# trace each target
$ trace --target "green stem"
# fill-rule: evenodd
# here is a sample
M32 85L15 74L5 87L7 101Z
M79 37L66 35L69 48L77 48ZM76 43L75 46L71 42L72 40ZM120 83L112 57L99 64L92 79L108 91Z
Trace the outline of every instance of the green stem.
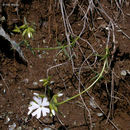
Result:
M86 92L95 85L102 76L106 66L107 62L107 58L106 56L102 70L97 78L90 86L80 93L68 99L61 102L57 103L57 105L60 105L65 103L81 95ZM108 48L106 46L106 54L108 57Z
M44 48L33 48L33 50L55 50L59 49L66 48L69 46L73 45L79 38L79 36L71 43L69 44L71 45L60 46L56 47Z

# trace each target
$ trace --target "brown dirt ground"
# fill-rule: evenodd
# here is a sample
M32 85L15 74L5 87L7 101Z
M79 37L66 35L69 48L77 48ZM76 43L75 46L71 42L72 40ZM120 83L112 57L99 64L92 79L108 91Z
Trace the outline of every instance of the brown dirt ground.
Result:
M0 115L0 130L7 130L12 123L16 123L17 127L16 128L20 127L24 130L40 130L48 126L60 130L68 129L69 130L90 130L90 124L89 120L88 113L82 105L80 105L81 99L77 98L70 102L60 106L59 109L62 114L58 114L53 119L48 117L37 120L35 117L27 116L28 109L28 105L32 98L34 92L41 92L41 88L42 84L38 83L38 85L34 87L33 82L38 82L42 78L46 78L47 69L52 66L56 65L58 63L64 63L68 59L62 54L55 58L56 53L58 53L58 50L48 51L39 51L41 52L36 51L36 55L33 55L30 50L24 47L23 45L22 49L25 56L28 61L27 65L18 59L14 51L10 50L10 47L7 48L7 44L4 44L1 40L0 47ZM15 3L15 0L3 0L1 3L2 8L2 12L6 17L6 22L2 24L4 28L9 32L13 29L15 24L22 25L24 16L26 17L27 21L35 23L36 28L36 32L34 35L34 39L30 41L31 47L52 47L57 46L56 41L58 40L62 41L65 37L63 23L59 5L52 0L48 1L44 0L31 0L26 3L25 0L19 1L18 15L15 7L9 6L2 6L2 2L11 3ZM114 72L114 93L116 98L114 100L114 107L113 118L110 114L110 119L114 122L119 129L124 130L130 130L130 119L129 98L130 90L129 85L130 81L130 77L128 72L126 76L122 76L121 73L122 70L130 70L130 52L130 43L129 39L124 36L121 32L116 32L116 51L113 59L111 68ZM61 66L57 68L52 69L49 74L55 82L54 85L51 86L54 93L62 90L64 94L62 100L66 99L66 98L78 93L78 82L75 76L73 75L70 61L65 66ZM93 96L98 104L103 110L106 115L107 115L109 111L110 97L106 91L106 85L107 83L109 93L111 91L111 87L112 75L111 71L105 74L105 78L99 82L91 89L89 93ZM90 110L92 118L93 128L95 130L110 130L114 129L113 125L109 121L107 122L105 116L99 117L96 114L101 112L98 108L94 108L89 105L90 98L86 93L82 96L84 100ZM130 36L130 6L127 6L123 9L125 16L122 21L122 15L117 22L120 24L121 28L126 34ZM103 42L104 40L103 32L97 32L97 36L98 42L94 40L94 35L86 31L83 35L83 37L87 37L89 41L93 44L94 48L100 53L104 52L104 48L99 49L99 45L102 44L104 46ZM76 34L80 33L81 27L81 17L77 17L79 13L75 12L70 19L73 28ZM88 81L94 76L90 69L84 69L81 78L84 84L84 86L89 85ZM76 65L74 66L79 67L83 60L82 55L76 47L75 52L78 58L74 60ZM109 15L113 15L118 11L113 7L111 10L115 13L111 14L110 6L107 2L103 3L103 7L108 11ZM84 42L79 43L84 47L84 55L89 55L91 52L89 47L84 46ZM21 40L21 36L19 34L11 35L10 33L11 38L18 42L22 41ZM102 64L99 63L94 66L93 69L95 71L101 70ZM66 7L68 11L72 9L71 3L66 3ZM97 21L95 26L97 26L103 21ZM91 57L89 62L92 63L94 59ZM11 118L9 122L7 122L7 118ZM64 86L63 81L64 81L66 86ZM87 47L88 51L85 51ZM38 58L40 54L41 58ZM53 60L57 58L57 61ZM62 125L59 120L63 123ZM45 41L43 44L43 40Z

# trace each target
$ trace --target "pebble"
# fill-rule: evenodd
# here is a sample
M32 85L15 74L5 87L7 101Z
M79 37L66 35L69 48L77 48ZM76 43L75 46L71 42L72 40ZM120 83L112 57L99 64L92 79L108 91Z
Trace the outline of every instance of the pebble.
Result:
M22 127L17 127L16 130L22 130Z
M43 39L43 43L46 43L46 41L47 40Z
M42 54L46 54L46 51L42 51Z
M4 95L6 93L6 89L4 89L3 91Z
M122 70L121 73L122 76L126 76L127 73L126 70Z
M103 113L97 113L98 118L99 117L103 116Z
M16 124L14 123L11 125L9 125L9 130L15 130L16 126Z
M53 130L50 128L45 128L42 130Z
M33 85L36 86L38 85L38 82L33 82Z
M10 119L7 115L6 118L5 124L9 124L7 123L11 120Z
M22 81L27 84L28 82L29 84L29 79L27 78L26 78Z
M41 60L42 56L40 53L38 56Z

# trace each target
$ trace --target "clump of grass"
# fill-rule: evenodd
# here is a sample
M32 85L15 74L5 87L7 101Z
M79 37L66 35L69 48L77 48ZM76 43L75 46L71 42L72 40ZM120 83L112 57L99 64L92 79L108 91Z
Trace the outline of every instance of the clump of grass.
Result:
M35 31L34 26L30 25L27 21L25 17L24 18L24 24L18 27L16 24L15 27L13 30L13 32L18 33L20 33L22 35L22 39L24 39L18 44L20 45L24 44L25 46L31 50L34 55L34 52L30 44L30 40L29 42L28 37L29 39L33 39L33 35Z

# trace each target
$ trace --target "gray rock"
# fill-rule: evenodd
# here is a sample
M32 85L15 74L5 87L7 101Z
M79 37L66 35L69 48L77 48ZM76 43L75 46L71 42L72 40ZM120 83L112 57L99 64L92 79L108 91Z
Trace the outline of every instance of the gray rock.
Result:
M23 60L27 62L27 61L24 56L22 50L20 48L19 44L17 44L13 39L12 41L7 33L6 35L6 33L2 27L0 25L0 36L2 37L9 42L12 46L12 48L16 50L19 54Z

